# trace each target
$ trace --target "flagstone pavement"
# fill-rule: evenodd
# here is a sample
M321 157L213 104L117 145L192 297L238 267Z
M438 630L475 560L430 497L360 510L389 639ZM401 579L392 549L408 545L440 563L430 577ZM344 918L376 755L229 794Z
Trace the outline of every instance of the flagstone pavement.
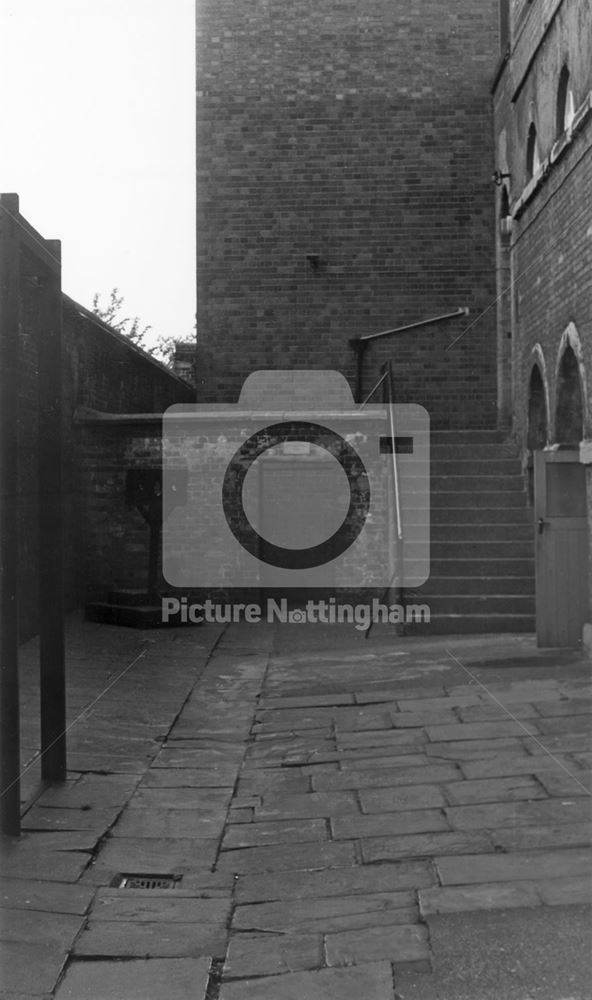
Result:
M243 625L140 632L71 620L68 631L69 771L67 783L34 794L36 730L33 644L23 650L23 738L26 809L21 840L4 838L0 918L0 996L9 1000L306 1000L591 1000L589 949L591 730L590 664L573 651L537 651L531 636L405 638L379 627L367 638L349 626ZM122 876L171 877L171 888L121 888ZM496 948L497 982L506 981L505 993L490 991L485 953Z

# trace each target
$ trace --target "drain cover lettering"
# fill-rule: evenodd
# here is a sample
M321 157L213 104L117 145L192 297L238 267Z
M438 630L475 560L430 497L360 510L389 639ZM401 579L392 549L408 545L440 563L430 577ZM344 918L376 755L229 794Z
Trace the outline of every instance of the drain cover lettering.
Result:
M136 873L120 873L115 877L111 883L112 887L131 889L175 889L183 876L176 874Z

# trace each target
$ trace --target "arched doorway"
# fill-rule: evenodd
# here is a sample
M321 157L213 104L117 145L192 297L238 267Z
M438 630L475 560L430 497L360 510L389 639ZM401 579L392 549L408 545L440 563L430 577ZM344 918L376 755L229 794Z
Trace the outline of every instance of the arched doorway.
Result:
M579 445L584 435L584 382L578 358L574 349L577 344L571 337L564 336L556 378L554 447L540 450L540 445L534 450L536 545L536 598L537 638L539 645L573 647L581 642L583 626L587 619L588 605L588 535L585 468L580 460ZM537 435L536 383L531 401L533 410L532 436Z
M534 500L534 453L544 448L547 443L548 433L547 408L545 386L539 365L535 364L532 369L529 382L528 401L527 448L527 485L529 502L532 506Z
M558 371L555 431L555 440L562 445L577 445L582 439L584 435L584 410L581 377L577 358L571 344L568 344L563 353Z

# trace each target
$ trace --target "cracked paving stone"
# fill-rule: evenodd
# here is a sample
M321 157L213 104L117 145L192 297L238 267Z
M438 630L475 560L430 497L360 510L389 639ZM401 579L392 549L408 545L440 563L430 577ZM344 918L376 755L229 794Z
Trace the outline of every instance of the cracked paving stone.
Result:
M253 979L230 983L223 983L218 1000L310 1000L367 1000L393 1000L393 982L392 969L389 961L366 964L363 968L344 968L322 969L317 971L294 973L262 979Z
M286 871L343 867L353 865L356 860L353 844L343 842L339 843L327 842L323 843L287 844L231 850L223 852L219 857L217 863L217 870L240 874L273 871Z
M236 887L236 904L300 899L323 898L331 896L349 896L360 893L365 894L379 892L399 892L403 890L425 887L435 884L436 876L431 862L414 860L373 866L361 865L315 871L302 871L267 874L247 875L239 878Z
M346 966L359 965L385 959L397 966L401 966L411 963L418 969L425 963L425 972L430 970L430 955L427 930L425 926L417 924L408 925L370 928L363 930L342 932L326 935L325 944L328 966Z
M362 857L365 863L414 857L431 857L437 854L481 854L494 850L491 840L485 833L469 833L452 831L448 832L416 834L409 836L380 837L361 840Z
M100 888L94 899L90 915L93 921L131 922L198 923L225 925L231 913L231 901L229 892L225 897L205 898L198 897L196 892L189 892L182 889L170 890L153 890Z
M317 968L323 964L322 935L273 933L241 933L231 937L224 969L224 977L229 978L242 978L273 975Z
M325 933L396 923L414 923L418 914L414 893L410 891L403 892L362 894L303 900L278 901L271 903L261 903L236 907L233 917L232 930L305 931Z

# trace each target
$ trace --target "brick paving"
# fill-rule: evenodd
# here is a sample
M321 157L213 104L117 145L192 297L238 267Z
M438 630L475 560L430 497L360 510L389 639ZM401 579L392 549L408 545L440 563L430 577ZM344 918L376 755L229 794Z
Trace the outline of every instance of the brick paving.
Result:
M135 641L149 650L123 692L114 686L99 711L87 713L81 736L89 762L82 768L80 739L74 739L74 765L66 785L45 791L27 813L22 841L4 844L4 879L0 896L5 998L50 995L60 1000L199 998L210 1000L359 1000L395 1000L395 990L412 975L422 975L427 997L434 959L429 926L433 916L568 906L590 902L590 693L584 661L535 652L527 637L454 640L455 657L470 666L470 674L448 657L441 642L401 639L380 632L368 642L343 629L239 627L142 634L93 625L110 656L123 634L129 656ZM111 884L118 872L182 875L176 889L121 889ZM85 704L82 690L72 691L78 706Z

